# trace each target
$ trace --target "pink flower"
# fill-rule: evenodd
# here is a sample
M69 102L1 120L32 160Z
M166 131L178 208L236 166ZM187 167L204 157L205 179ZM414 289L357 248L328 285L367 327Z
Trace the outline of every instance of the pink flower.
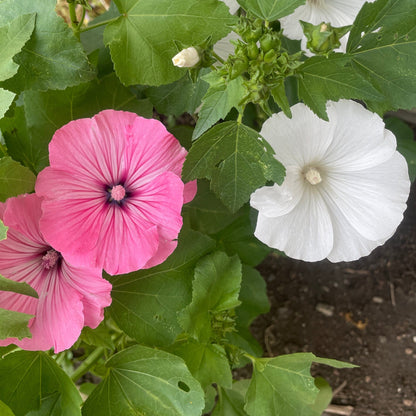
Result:
M183 203L192 199L196 191L195 182L184 185L180 178L182 166L187 152L159 121L146 119L129 112L106 110L89 119L81 119L70 122L56 132L49 146L50 165L39 174L36 185L36 192L45 198L42 208L43 215L39 225L47 240L71 263L82 266L103 267L109 274L121 274L144 268L152 267L164 261L178 245L176 239L182 226L181 210Z
M36 315L28 322L32 337L20 340L12 338L0 340L1 347L13 343L24 349L31 350L47 350L53 347L56 353L71 347L78 338L84 325L96 328L103 318L103 308L111 304L111 284L102 278L100 268L81 268L72 266L55 250L46 242L39 229L39 220L41 216L41 199L34 194L8 199L5 204L0 204L0 217L8 228L7 239L0 241L0 274L15 281L26 282L37 291L39 299L10 292L0 292L0 308Z

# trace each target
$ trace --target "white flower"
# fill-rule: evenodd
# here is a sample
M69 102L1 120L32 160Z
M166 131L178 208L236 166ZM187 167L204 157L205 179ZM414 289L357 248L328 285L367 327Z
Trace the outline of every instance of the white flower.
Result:
M189 47L187 48L182 50L176 55L172 58L173 65L177 66L178 67L182 67L189 68L194 66L200 61L200 57L198 51L193 47Z
M302 49L306 51L306 38L303 33L299 20L305 21L315 25L319 24L323 22L330 23L334 27L338 27L350 25L354 22L355 18L366 0L306 0L306 4L298 7L292 14L280 19L281 26L283 30L283 34L290 39L302 40ZM335 50L345 52L348 39L348 34L340 38L341 47ZM375 0L367 0L367 2L372 2ZM309 56L312 54L307 52Z
M284 251L288 256L307 261L316 261L326 258L333 262L355 260L368 254L392 236L402 219L410 189L407 162L396 150L396 141L393 134L385 128L381 118L353 101L343 100L337 102L329 102L327 106L329 122L320 119L301 102L291 108L293 118L289 119L282 113L274 115L264 123L260 134L271 144L276 153L276 158L286 167L286 176L283 184L260 188L252 194L250 204L259 211L255 234L257 238L271 247Z
M214 52L218 55L225 61L227 60L229 55L234 54L234 46L230 41L234 41L241 40L241 37L236 33L232 31L228 35L217 42L214 46Z
M236 0L222 0L228 7L230 9L230 13L233 14L235 14L239 8L240 6L237 2Z

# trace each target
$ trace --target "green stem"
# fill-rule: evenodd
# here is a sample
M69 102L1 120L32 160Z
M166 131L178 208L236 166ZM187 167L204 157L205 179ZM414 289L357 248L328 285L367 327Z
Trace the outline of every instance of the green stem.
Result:
M117 17L101 22L88 26L82 29L80 29L80 32L83 32L91 30L96 28L107 24L115 21L119 18Z
M77 32L79 32L83 24L85 18L86 10L83 6L82 11L82 15L80 20L77 26Z
M241 111L241 113L240 111L237 119L237 123L240 124L242 123L243 116L245 107L243 107Z
M214 56L217 60L218 61L222 64L226 63L225 62L218 54L213 51L212 52L213 58Z
M81 364L74 372L71 377L72 381L75 382L86 373L87 373L90 368L102 357L106 349L105 347L97 347Z

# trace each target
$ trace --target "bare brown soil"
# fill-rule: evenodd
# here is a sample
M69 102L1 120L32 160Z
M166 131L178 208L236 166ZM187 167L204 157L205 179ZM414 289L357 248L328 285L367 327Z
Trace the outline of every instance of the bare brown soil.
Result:
M371 255L356 262L333 264L327 261L309 263L271 255L259 268L267 282L271 311L257 319L252 328L255 335L262 344L267 355L278 355L309 350L319 356L353 362L361 367L354 369L335 370L324 366L314 368L315 374L326 378L337 392L332 403L339 406L346 416L350 410L352 416L416 416L416 186L413 186L404 220L393 237L384 245L376 249Z

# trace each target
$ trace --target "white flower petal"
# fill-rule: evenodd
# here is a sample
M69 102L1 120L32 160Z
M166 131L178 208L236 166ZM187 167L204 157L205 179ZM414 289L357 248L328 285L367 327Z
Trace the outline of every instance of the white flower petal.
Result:
M341 100L338 102L329 102L327 106L329 119L335 124L334 134L336 138L328 148L324 157L326 165L335 170L341 170L344 172L355 171L370 168L386 161L392 157L396 149L396 140L393 134L389 130L385 130L385 126L383 121L378 115L367 110L362 105L350 100Z
M307 261L316 261L324 259L330 252L333 246L333 230L330 216L324 200L313 186L306 186L303 195L299 202L288 214L275 218L269 218L263 215L261 210L258 217L255 235L258 239L271 247L284 251L290 257Z
M235 14L237 10L238 10L240 6L237 2L236 0L222 0L228 7L230 9L230 13L233 14Z
M359 234L366 239L374 241L386 239L393 234L398 225L402 221L410 188L407 165L405 159L396 151L389 160L381 164L365 170L354 172L333 172L329 174L323 187L324 197L329 205L335 204L340 212L347 220L355 230Z
M264 123L260 133L269 143L273 148L277 156L276 157L287 169L292 166L303 167L318 163L326 152L332 141L334 125L318 118L304 103L299 103L291 107L292 115L292 119L287 118L282 112L275 114Z
M228 56L234 53L234 45L229 41L233 40L237 40L242 38L235 32L230 32L227 36L218 41L214 46L214 52L220 56L223 60L227 60Z
M286 177L282 186L276 184L273 186L267 186L257 189L251 196L250 202L251 206L261 212L263 216L272 218L284 215L290 212L298 203L304 191L304 181L300 174L288 172L286 172Z

